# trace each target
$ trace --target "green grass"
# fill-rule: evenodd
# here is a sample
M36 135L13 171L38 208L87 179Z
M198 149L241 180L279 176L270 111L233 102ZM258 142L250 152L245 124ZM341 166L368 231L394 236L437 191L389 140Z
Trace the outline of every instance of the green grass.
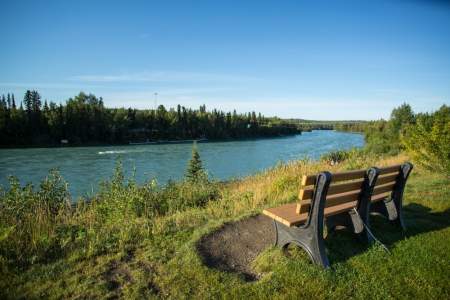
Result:
M54 234L59 251L57 255L20 263L4 250L13 243L12 236L3 237L2 245L0 291L2 298L105 298L112 297L135 298L170 298L174 299L193 298L335 298L339 299L356 298L412 298L445 299L450 297L450 179L415 168L408 182L405 194L405 217L408 230L404 235L381 218L373 218L373 230L379 239L389 247L391 254L386 253L379 245L367 247L359 243L350 233L343 231L330 234L325 240L332 269L324 270L312 264L302 249L291 248L288 255L273 247L266 249L254 262L254 269L264 274L259 281L248 283L238 274L224 272L206 267L196 251L196 243L205 234L220 227L224 223L261 212L263 208L296 200L301 175L325 169L333 170L360 168L372 165L386 165L405 160L403 156L384 159L361 157L333 166L303 161L278 166L265 172L228 184L214 184L212 192L206 187L197 192L181 187L171 190L143 191L140 187L124 185L113 192L105 192L99 203L114 205L127 199L127 204L113 209L108 206L101 210L89 206L52 223L54 227L67 229L69 224L75 233L61 249L61 237L67 238L67 231L62 235ZM165 199L171 199L177 203L175 207L166 207ZM147 204L149 198L160 204L155 208ZM135 207L147 209L145 214L137 212ZM179 200L184 197L191 199L187 203ZM135 201L128 200L134 194Z

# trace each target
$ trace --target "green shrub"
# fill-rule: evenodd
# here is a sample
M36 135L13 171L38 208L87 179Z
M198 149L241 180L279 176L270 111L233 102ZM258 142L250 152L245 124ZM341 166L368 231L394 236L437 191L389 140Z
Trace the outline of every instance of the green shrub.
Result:
M320 160L325 162L331 165L339 164L340 163L347 159L349 157L349 153L348 151L340 150L336 150L338 151L333 151L325 154L321 156Z
M14 177L10 177L10 187L8 190L0 189L0 218L1 222L0 229L1 234L0 243L0 256L10 260L15 261L17 266L23 266L28 264L50 259L59 255L61 249L58 237L58 225L65 217L69 211L68 202L69 196L66 183L56 170L51 170L48 176L41 182L39 190L34 191L32 185L28 184L23 187L20 184L18 179Z
M169 182L167 186L159 192L160 197L167 202L167 213L173 213L177 211L182 211L194 207L202 207L208 203L209 201L217 199L219 195L217 184L206 181L199 181L194 183L192 182L186 181L178 183Z
M405 132L402 137L402 142L409 154L415 162L427 169L438 172L442 172L450 177L450 106L443 105L440 109L432 114L422 114L418 115L416 124L407 126Z
M219 196L217 184L207 180L171 182L164 186L158 186L155 180L151 180L141 185L136 183L134 174L129 180L125 178L121 162L119 161L111 178L101 184L99 192L89 201L81 198L73 208L70 204L67 184L54 169L41 183L38 190L34 190L31 184L21 186L17 178L11 177L9 190L0 188L0 261L6 261L15 266L25 267L31 264L50 260L74 253L81 257L87 257L113 251L123 251L150 237L154 218L194 207L200 207Z
M410 105L405 103L391 111L390 121L380 120L367 123L366 127L364 131L366 144L365 149L369 152L376 154L382 154L395 155L404 149L399 138L404 131L406 127L415 123L415 116Z

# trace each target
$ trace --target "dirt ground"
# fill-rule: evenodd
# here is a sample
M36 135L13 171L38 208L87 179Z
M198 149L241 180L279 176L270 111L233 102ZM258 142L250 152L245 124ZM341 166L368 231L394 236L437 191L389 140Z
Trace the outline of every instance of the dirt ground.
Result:
M252 216L236 222L227 223L217 230L207 235L200 240L197 246L205 264L210 267L229 272L235 272L243 275L245 280L251 281L257 280L259 276L251 268L252 261L265 249L274 243L275 239L275 232L272 221L273 220L263 215Z

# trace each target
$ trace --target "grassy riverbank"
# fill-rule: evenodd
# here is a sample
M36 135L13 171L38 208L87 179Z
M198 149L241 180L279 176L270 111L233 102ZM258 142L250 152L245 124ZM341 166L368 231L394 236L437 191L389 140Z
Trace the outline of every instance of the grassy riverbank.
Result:
M325 271L311 264L302 251L293 249L288 257L279 250L270 247L259 256L254 263L255 270L263 275L259 281L247 284L239 274L223 272L204 266L195 246L201 237L228 222L259 213L266 207L296 200L301 175L325 169L333 171L386 165L407 160L404 155L382 158L360 153L348 158L341 164L332 167L322 162L299 161L277 167L239 181L226 184L205 183L201 184L179 183L160 189L152 183L142 186L126 181L119 170L111 181L105 185L92 205L81 205L73 212L54 199L64 199L64 185L56 176L42 185L41 192L35 193L17 188L15 192L28 202L15 210L16 225L9 228L5 209L2 214L0 289L3 297L50 298L159 297L179 298L244 297L268 298L285 296L315 298L383 298L387 297L402 298L447 298L450 294L450 227L450 179L415 168L406 188L405 201L405 214L408 230L404 235L378 218L374 223L374 232L392 251L388 255L378 246L365 248L345 232L328 236L327 241L332 269ZM2 197L11 201L16 194Z

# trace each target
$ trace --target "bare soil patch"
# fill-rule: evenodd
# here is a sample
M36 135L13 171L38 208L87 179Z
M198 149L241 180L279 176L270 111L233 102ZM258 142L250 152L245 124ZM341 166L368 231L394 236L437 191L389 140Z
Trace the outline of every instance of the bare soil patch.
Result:
M238 273L243 275L245 280L250 281L257 280L259 275L252 270L251 265L254 259L265 249L274 243L275 237L275 232L272 220L264 215L258 215L235 222L227 223L217 230L203 237L199 242L197 246L199 252L207 266L224 271Z

